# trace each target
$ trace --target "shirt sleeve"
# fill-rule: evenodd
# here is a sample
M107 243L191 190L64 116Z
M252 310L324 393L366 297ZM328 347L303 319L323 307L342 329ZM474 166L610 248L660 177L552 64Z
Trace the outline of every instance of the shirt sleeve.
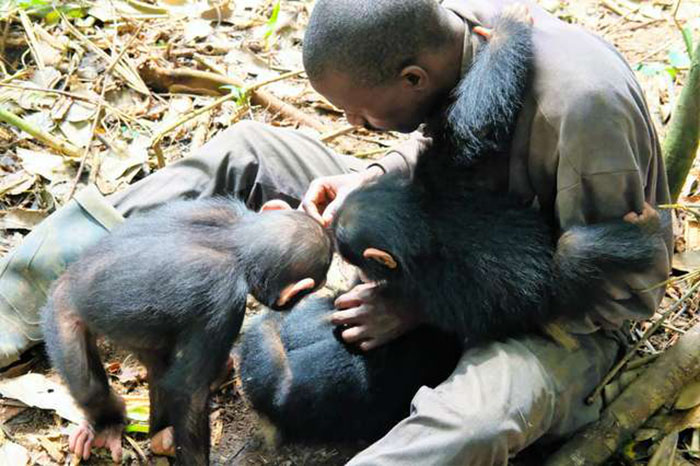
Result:
M411 134L409 139L391 148L383 158L369 165L368 167L375 166L381 167L385 173L400 173L404 176L408 177L412 175L414 169L417 161L418 155L422 152L432 143L432 139L424 136L420 131L416 131Z
M630 211L641 212L645 201L653 205L668 199L658 199L656 176L665 177L665 173L658 173L660 149L644 106L630 97L610 92L590 94L576 100L570 112L564 112L553 127L557 137L558 164L556 168L556 194L554 200L554 214L559 227L563 231L575 225L585 225L621 218ZM663 234L659 237L654 264L646 270L636 273L629 273L606 277L606 283L590 312L578 322L571 322L571 331L592 331L598 328L617 328L626 320L641 320L651 317L663 297L664 287L651 288L667 279L670 270L672 249L671 221L664 211ZM667 186L664 177L662 185Z

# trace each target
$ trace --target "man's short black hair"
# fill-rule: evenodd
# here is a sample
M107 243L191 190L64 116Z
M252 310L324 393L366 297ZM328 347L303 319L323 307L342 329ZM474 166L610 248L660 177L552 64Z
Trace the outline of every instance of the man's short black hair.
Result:
M427 48L435 48L446 42L447 32L440 6L435 0L319 0L315 6L304 37L303 50L304 67L311 80L318 80L328 71L342 72L357 80L358 84L371 86L381 84L393 77L404 67L415 61L418 53Z

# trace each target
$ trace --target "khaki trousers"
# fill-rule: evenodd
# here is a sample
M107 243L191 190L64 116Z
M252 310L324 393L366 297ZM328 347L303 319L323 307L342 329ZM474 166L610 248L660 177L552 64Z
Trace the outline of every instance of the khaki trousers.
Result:
M532 336L487 344L466 350L453 374L435 389L421 388L412 401L411 414L377 442L351 460L351 465L506 465L509 458L538 439L564 437L597 418L601 408L600 400L592 406L586 406L583 401L612 365L619 349L616 339L603 332L593 334L576 336L580 348L570 352L544 337ZM245 200L250 208L257 208L268 199L282 198L296 205L313 178L361 170L365 164L354 158L335 154L316 140L299 132L250 122L241 122L218 135L194 154L140 181L121 193L110 196L109 201L125 216L180 198L196 198L218 194L234 194Z

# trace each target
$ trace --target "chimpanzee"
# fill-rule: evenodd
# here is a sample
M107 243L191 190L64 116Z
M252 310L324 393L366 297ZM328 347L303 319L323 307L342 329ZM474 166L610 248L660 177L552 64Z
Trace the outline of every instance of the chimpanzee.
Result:
M338 248L344 259L362 269L369 280L380 282L385 298L410 303L421 311L428 323L474 341L514 336L522 332L535 330L562 311L574 314L592 305L589 291L599 288L612 271L630 272L643 270L651 265L658 244L659 222L650 209L643 214L644 225L619 220L568 229L553 245L553 233L536 210L522 207L517 201L506 195L477 190L464 190L440 194L439 201L425 194L425 188L414 182L388 177L350 194L336 215L333 227Z
M229 198L213 198L176 202L129 219L89 250L59 278L43 311L43 326L47 351L54 366L66 381L72 395L86 412L87 420L70 438L70 450L79 457L89 458L91 446L108 446L115 461L121 457L121 433L125 418L124 403L110 388L95 343L96 336L102 335L135 353L148 370L151 434L174 425L177 462L181 464L208 464L210 441L208 415L209 385L224 368L232 344L240 329L249 292L265 305L277 310L289 308L304 295L322 285L332 256L332 243L324 229L305 213L289 210L273 210L256 213L249 211L242 202Z
M243 335L238 353L238 372L244 393L255 409L272 422L284 440L310 443L336 441L375 440L384 434L397 422L408 415L411 398L422 385L434 387L445 379L454 368L461 354L461 344L455 337L430 326L424 325L373 351L364 353L344 343L340 337L340 327L333 328L329 318L334 309L333 298L309 296L285 314L270 312L257 316Z
M472 169L483 157L508 147L511 130L520 107L532 58L531 24L510 10L496 21L489 44L478 54L473 66L459 85L440 131L434 135L443 154L434 150L421 154L411 180L387 176L350 194L336 213L333 226L337 249L346 260L360 268L369 279L382 284L382 292L388 299L403 300L422 310L428 323L474 341L513 336L522 332L536 330L560 311L575 313L591 306L588 291L597 288L613 269L622 273L642 270L652 265L658 242L659 220L650 206L636 223L616 220L593 225L576 227L564 232L554 245L555 232L535 209L524 207L520 201L507 194L473 187Z

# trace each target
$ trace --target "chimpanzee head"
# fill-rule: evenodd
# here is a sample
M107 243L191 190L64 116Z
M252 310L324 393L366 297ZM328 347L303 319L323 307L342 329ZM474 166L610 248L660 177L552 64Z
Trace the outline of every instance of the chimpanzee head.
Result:
M313 87L335 105L345 111L348 121L352 124L373 129L412 132L433 112L459 81L465 26L461 19L434 0L318 0L315 5L303 42L303 56L304 66Z
M419 270L421 261L430 256L432 236L425 220L421 197L418 191L407 181L395 176L385 175L377 181L352 192L343 203L334 217L332 228L337 250L346 261L358 267L370 281L389 282L395 279L404 279L413 277Z
M260 213L250 215L255 216L255 220L242 225L240 236L249 240L249 245L239 245L240 259L243 264L250 293L263 304L275 310L289 309L304 296L321 287L325 282L327 272L331 262L333 250L330 237L322 226L305 213L293 210L284 201L272 201L265 205Z

